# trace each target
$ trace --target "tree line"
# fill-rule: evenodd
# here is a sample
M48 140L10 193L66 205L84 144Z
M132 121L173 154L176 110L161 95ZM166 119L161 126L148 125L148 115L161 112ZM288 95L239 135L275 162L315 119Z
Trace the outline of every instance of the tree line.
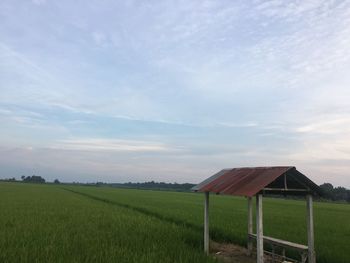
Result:
M350 202L350 190L340 186L339 187L335 187L330 183L325 183L321 185L320 186L320 187L323 191L326 199L328 199L334 201L345 201Z
M185 191L189 191L196 184L186 183L170 183L150 181L139 183L141 182L134 183L130 182L124 183L106 183L102 182L90 183L78 183L74 182L73 184L87 185L92 186L107 186L123 188L147 189L154 190L166 190ZM335 188L331 183L325 183L320 185L324 195L324 199L335 201L350 202L350 190L340 186ZM35 175L27 176L21 175L21 181L27 183L46 183L46 181L43 177ZM15 177L3 179L0 181L18 182ZM60 182L57 178L54 181L55 184L59 184Z
M30 183L46 183L46 181L43 177L35 175L30 176L26 176L22 175L21 178L21 182ZM13 178L6 178L1 180L1 181L16 182L20 182L18 179L17 181L15 177L11 177ZM58 179L56 179L55 178L54 183L60 183Z

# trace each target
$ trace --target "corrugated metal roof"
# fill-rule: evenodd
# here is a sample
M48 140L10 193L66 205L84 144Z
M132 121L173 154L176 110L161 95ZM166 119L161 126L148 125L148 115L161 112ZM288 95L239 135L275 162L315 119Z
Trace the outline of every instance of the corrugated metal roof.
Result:
M305 190L311 193L320 194L320 190L316 184L314 183L304 175L297 171L295 167L291 166L277 166L273 167L248 167L228 169L224 169L210 177L201 183L192 188L192 190L202 192L211 192L219 194L246 196L252 197L261 191L266 187L275 181L281 176L284 175L288 176L293 184L298 186L299 190Z

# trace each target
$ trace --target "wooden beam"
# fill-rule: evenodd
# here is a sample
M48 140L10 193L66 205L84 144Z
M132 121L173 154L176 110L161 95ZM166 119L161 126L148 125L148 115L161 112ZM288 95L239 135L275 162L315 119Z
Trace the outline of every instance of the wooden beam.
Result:
M249 236L253 234L253 218L252 201L252 197L248 197L247 199L248 201L248 242L247 246L249 255L253 254L252 253L253 247L253 242Z
M264 258L263 239L263 221L262 202L262 194L257 194L256 197L256 221L257 241L257 263L262 263L264 262Z
M307 222L308 242L308 263L316 263L316 260L314 246L314 231L313 212L313 206L312 195L307 195L306 200L307 198Z
M287 191L288 188L287 187L287 176L285 172L284 175L284 187Z
M295 243L288 241L275 238L267 236L264 236L263 239L264 239L264 243L269 243L270 245L274 245L279 247L283 247L297 251L303 252L308 251L308 246L303 245L301 244ZM255 234L251 234L250 237L252 239L256 240L256 238L257 238Z
M270 191L277 191L292 192L310 192L309 190L303 189L298 189L292 188L288 189L282 188L263 188L263 190Z
M209 192L205 192L204 195L205 195L204 206L204 250L206 254L209 254Z

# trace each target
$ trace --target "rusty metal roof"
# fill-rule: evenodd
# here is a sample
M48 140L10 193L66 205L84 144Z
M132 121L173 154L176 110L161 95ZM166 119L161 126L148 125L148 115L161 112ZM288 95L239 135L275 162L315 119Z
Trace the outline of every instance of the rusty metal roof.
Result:
M194 187L192 189L193 191L206 192L211 192L219 194L233 195L246 196L250 197L255 195L260 192L271 194L286 194L297 195L310 193L316 195L321 195L321 191L318 186L292 166L275 166L273 167L247 167L228 169L224 169L215 174Z

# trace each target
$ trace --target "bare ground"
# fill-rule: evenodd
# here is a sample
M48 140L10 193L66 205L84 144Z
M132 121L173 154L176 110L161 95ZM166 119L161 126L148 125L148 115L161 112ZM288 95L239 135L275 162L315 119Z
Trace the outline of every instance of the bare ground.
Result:
M246 248L233 244L223 243L219 243L212 241L210 243L211 250L211 254L221 262L226 263L256 263L256 254L254 253L250 256L248 255L248 251ZM267 263L273 262L270 256L266 255L264 255L264 261Z

